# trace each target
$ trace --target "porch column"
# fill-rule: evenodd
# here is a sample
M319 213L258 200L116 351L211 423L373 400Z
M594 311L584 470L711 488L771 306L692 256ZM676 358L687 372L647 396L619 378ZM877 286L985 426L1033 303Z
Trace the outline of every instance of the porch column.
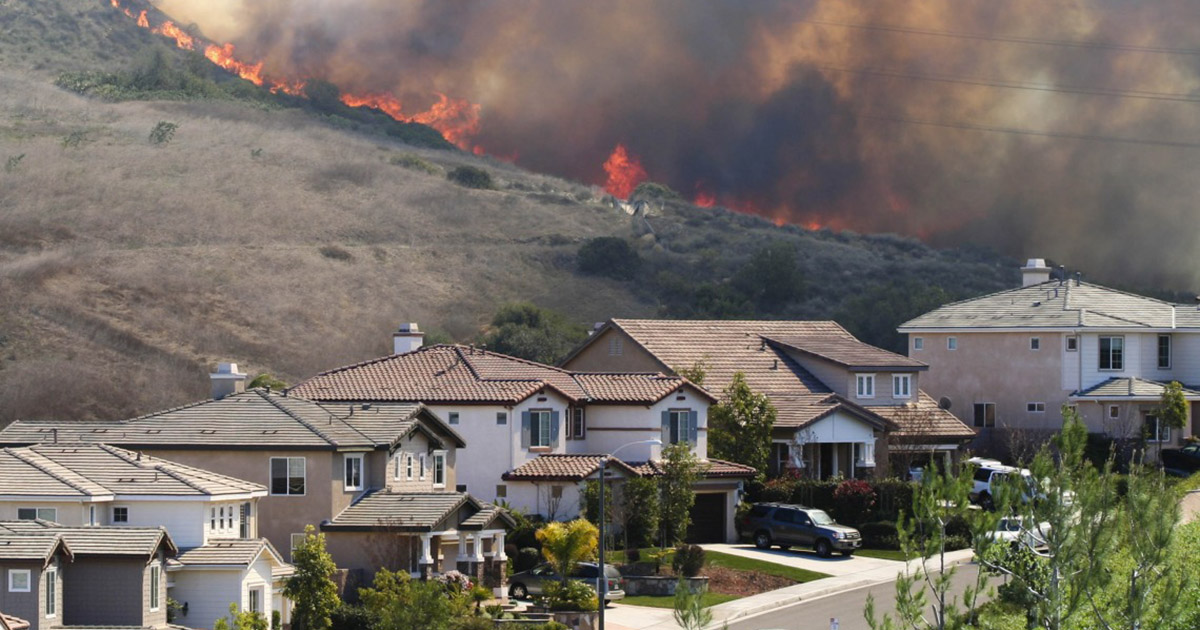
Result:
M840 474L839 463L839 452L840 443L833 443L831 446L831 475L836 476Z
M481 532L472 533L472 539L474 548L472 557L469 559L473 562L484 562L483 549L483 536Z
M461 563L470 560L467 551L466 542L466 536L460 532L458 539L458 554L456 560Z
M858 457L856 455L857 444L853 443L849 443L849 455L850 457L849 468L850 473L848 478L852 479L856 479L856 473Z
M502 531L495 534L493 539L494 549L493 556L496 561L506 561L507 557L505 551L505 541L506 533Z
M433 565L434 561L431 552L432 534L420 534L421 546L421 553L419 561L420 566L419 570L423 579L430 577L435 571Z

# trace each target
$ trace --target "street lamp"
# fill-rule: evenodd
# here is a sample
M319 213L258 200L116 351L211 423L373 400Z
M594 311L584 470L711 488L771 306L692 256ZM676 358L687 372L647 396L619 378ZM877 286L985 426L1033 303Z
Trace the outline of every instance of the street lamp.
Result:
M599 613L598 622L598 630L605 630L605 613L606 595L608 580L606 573L605 552L605 524L606 520L605 501L605 494L606 466L609 458L615 458L616 454L627 447L639 445L662 445L662 441L658 439L652 439L628 443L620 446L602 457L599 472L600 477L599 484L599 513L598 518L599 528L599 558L598 609Z

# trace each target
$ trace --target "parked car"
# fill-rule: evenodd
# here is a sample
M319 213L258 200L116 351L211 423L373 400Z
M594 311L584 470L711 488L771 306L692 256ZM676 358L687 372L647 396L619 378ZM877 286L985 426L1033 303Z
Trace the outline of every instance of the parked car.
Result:
M974 482L973 487L969 494L970 500L989 510L994 507L994 500L1002 484L1006 483L1014 475L1018 475L1024 480L1024 489L1021 496L1022 500L1027 500L1037 494L1034 481L1029 470L1005 465L996 460L976 458L972 458L967 462L977 466L974 473Z
M830 557L835 550L846 556L852 555L862 544L862 537L857 529L837 523L823 510L798 505L775 503L760 503L753 506L739 524L738 529L740 537L752 539L757 548L766 549L775 546L785 549L795 546L812 547L820 557Z
M1164 469L1174 474L1185 476L1200 470L1200 443L1192 443L1179 448L1167 448L1160 451L1159 457Z
M1002 542L1006 542L1015 547L1023 545L1032 550L1044 549L1047 545L1047 539L1051 530L1049 522L1042 522L1035 528L1025 526L1026 522L1021 516L1011 516L999 519L996 529L991 534L992 539Z
M509 595L515 599L527 599L531 596L543 595L545 584L559 581L560 577L550 564L544 563L526 571L515 573L509 577ZM607 603L625 598L624 581L616 567L606 563L604 572L608 581L605 597ZM595 590L599 592L599 564L594 562L580 562L569 578L585 582Z

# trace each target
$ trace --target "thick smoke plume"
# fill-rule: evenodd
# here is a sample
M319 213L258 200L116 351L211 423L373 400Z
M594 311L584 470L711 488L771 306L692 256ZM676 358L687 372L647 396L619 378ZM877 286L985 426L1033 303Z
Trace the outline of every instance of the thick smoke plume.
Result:
M523 166L603 185L609 176L604 167L618 145L653 179L696 199L803 225L916 235L935 244L978 243L1019 256L1046 256L1101 277L1132 283L1182 285L1200 280L1200 224L1195 207L1200 191L1200 48L1200 9L1188 0L754 0L600 0L587 2L458 0L159 0L160 8L182 23L195 22L213 39L231 42L272 76L325 78L349 92L391 95L416 111L438 104L440 94L479 105L479 123L468 142L492 155L511 157Z

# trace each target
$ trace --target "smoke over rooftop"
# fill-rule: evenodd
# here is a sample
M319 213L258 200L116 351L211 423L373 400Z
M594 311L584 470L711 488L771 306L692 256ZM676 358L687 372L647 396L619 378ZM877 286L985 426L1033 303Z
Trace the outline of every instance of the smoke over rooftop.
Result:
M437 105L441 94L479 105L479 121L457 142L541 171L604 185L618 144L629 162L688 197L802 225L912 234L938 245L975 242L1022 257L1044 254L1100 277L1155 284L1196 282L1200 235L1195 207L1200 179L1192 175L1200 156L1200 50L1186 47L1200 38L1200 9L1186 0L778 0L598 0L589 2L458 0L158 0L159 7L182 23L196 22L213 39L232 42L273 76L326 78L347 92L390 95L417 110Z

